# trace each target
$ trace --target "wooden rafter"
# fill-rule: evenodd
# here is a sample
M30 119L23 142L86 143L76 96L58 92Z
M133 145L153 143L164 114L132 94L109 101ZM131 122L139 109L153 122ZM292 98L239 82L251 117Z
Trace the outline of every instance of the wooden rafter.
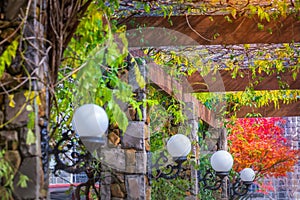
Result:
M250 115L248 114L251 113L255 113L253 114L260 113L262 117L275 117L294 116L300 116L300 101L292 102L288 104L284 104L281 100L279 103L279 107L277 109L274 105L274 103L270 103L268 106L264 106L259 108L255 108L246 106L242 107L236 114L237 114L237 117L242 118Z
M148 78L150 82L158 87L168 94L173 96L177 99L181 101L193 103L195 107L195 110L191 111L197 116L208 124L213 127L217 127L218 123L216 117L216 113L208 109L189 93L185 93L185 91L184 84L181 84L175 80L165 72L163 70L161 67L153 63L148 65Z
M137 47L160 47L186 45L221 45L261 43L281 43L300 42L300 19L294 16L290 16L269 22L261 21L256 17L249 18L245 17L239 17L233 20L231 16L232 22L229 22L224 15L205 16L201 15L196 15L192 16L172 16L169 21L162 17L154 17L150 16L144 17L136 17L125 21L130 33L136 34L129 34L129 45ZM254 81L249 70L243 70L244 77L237 76L234 80L230 71L220 70L218 76L210 74L202 78L198 72L187 78L192 88L184 92L203 92L238 91L242 91ZM289 89L300 89L300 79L293 80L292 76L292 72L283 72L285 73L268 75L263 73L258 75L264 79L254 86L254 90L270 90L287 89L283 87L289 84ZM300 103L296 102L288 104L279 103L279 108L275 108L272 104L258 109L254 109L249 107L243 107L237 114L238 117L245 117L248 112L260 112L264 117L279 116L300 116ZM136 31L133 30L138 26L147 28ZM262 30L258 29L258 23L264 26Z
M188 78L189 82L193 88L190 92L231 92L244 91L246 87L253 83L253 80L249 74L249 70L245 69L241 71L243 71L245 75L243 78L239 76L233 79L231 75L231 71L219 70L219 74L210 74L205 77L201 77L199 73L195 73ZM244 117L249 115L249 113L260 113L262 117L272 117L295 116L300 116L300 101L292 102L287 104L280 101L278 103L278 107L274 107L274 103L258 108L251 107L245 106L240 109L237 113L237 117ZM292 72L284 72L279 75L277 74L273 74L269 76L264 73L260 73L260 77L264 79L258 84L254 86L254 90L268 90L291 89L300 89L300 77L294 80L292 77ZM282 85L283 87L287 85L290 87L288 88L280 88L280 81L283 81Z
M163 46L186 45L195 45L195 41L199 45L232 44L268 43L281 43L300 42L300 20L295 16L282 17L279 19L268 22L264 20L260 21L257 17L246 17L244 16L233 19L232 16L218 15L213 15L209 16L203 15L193 15L189 16L173 16L169 19L162 17L147 16L145 17L133 17L124 22L129 30L135 29L139 27L148 27L143 33L143 28L139 28L136 34L131 34L129 37L129 46ZM165 28L163 33L152 27ZM181 37L173 38L177 34L184 34L185 37ZM258 27L258 23L260 23L260 28ZM187 37L192 40L186 40Z
M239 75L235 78L232 77L232 71L223 70L219 70L218 74L210 73L204 77L203 77L197 72L188 77L188 80L193 89L194 90L190 92L211 92L240 91L244 91L251 83L253 84L256 80L260 80L258 84L254 84L253 89L256 90L268 90L291 89L300 89L300 78L293 79L292 72L288 71L278 74L276 73L269 75L264 72L260 73L261 74L257 73L257 76L254 80L252 77L252 72L247 69L240 69L240 74L243 74L243 77L239 76Z

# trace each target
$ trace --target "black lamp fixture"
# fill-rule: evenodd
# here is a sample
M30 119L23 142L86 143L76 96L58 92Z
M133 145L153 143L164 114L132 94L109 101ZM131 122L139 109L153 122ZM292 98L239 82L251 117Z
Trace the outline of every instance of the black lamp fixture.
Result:
M107 131L109 122L107 115L104 109L98 105L92 104L86 104L82 106L75 110L72 121L72 125L75 130L67 130L63 133L61 138L51 150L50 148L50 154L53 154L55 159L56 163L54 171L61 170L71 173L80 173L84 171L91 163L94 159L91 153L99 147L105 144L105 132ZM75 135L79 135L80 139Z
M74 130L69 130L63 133L61 138L56 144L54 148L50 150L50 154L53 154L56 162L54 171L61 170L71 173L77 173L86 172L88 177L88 181L79 185L76 189L76 193L79 199L79 189L85 185L87 194L92 187L98 195L100 194L96 190L95 183L100 180L100 171L95 168L95 162L98 169L101 164L94 159L91 153L106 143L106 133L109 125L109 121L105 110L100 106L93 104L85 104L75 110L72 121ZM229 179L224 178L229 176L229 172L233 165L233 159L231 154L223 150L221 150L214 153L211 158L211 165L214 170L207 170L202 178L200 172L198 172L199 185L203 184L204 189L213 190L219 190L226 179L228 183L228 193L231 199L235 196L243 196L247 194L249 187L255 178L255 172L250 168L245 168L240 172L240 176L236 178L234 183L230 183ZM150 151L147 155L147 175L151 184L151 179L157 179L161 178L168 179L172 179L177 178L182 170L182 166L191 150L191 143L188 137L182 134L174 134L168 141L166 147L168 153L176 164L167 164L169 160L165 150L154 156ZM152 157L155 157L155 162L152 162ZM81 139L75 137L77 133Z
M191 143L188 137L182 134L176 134L171 137L170 138L167 143L167 150L169 155L171 155L172 159L176 164L174 165L170 164L164 165L169 161L168 157L165 152L166 151L161 151L158 158L157 159L156 158L154 163L152 163L152 154L150 151L148 154L148 164L147 162L148 170L147 174L151 184L151 179L157 179L161 178L168 179L173 179L178 177L182 169L182 165L187 159L187 155L190 153L191 149ZM152 172L155 171L154 173Z
M227 194L229 199L233 199L238 196L240 197L246 195L248 192L249 188L253 182L255 178L255 172L250 168L245 168L240 172L238 177L235 177L235 180L232 184L229 177L229 173L233 165L233 159L232 155L228 152L224 150L219 150L212 155L210 161L212 167L214 171L208 169L203 177L201 177L201 171L198 172L199 186L201 182L205 190L216 190L220 189L223 184L227 181ZM225 179L226 176L229 179Z
M93 189L96 195L100 198L100 193L97 186L96 188L96 183L100 181L101 165L92 155L92 154L96 149L105 144L106 137L105 134L108 128L109 123L107 114L103 108L94 104L85 104L75 110L72 121L73 130L67 130L63 133L61 138L58 140L53 148L49 150L49 154L53 154L55 163L54 168L54 173L56 176L59 169L69 173L76 174L84 172L86 173L88 180L84 183L79 184L76 188L75 193L76 199L80 199L80 191L82 187L85 187L86 198L88 198L91 189ZM79 135L80 139L77 136Z

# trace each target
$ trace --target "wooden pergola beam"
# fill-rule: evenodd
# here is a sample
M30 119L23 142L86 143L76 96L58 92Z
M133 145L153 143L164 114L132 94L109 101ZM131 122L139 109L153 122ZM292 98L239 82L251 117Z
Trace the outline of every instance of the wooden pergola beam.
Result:
M132 17L123 23L127 25L129 45L131 47L157 47L201 45L225 45L263 43L281 43L300 42L300 19L295 16L289 16L268 22L266 21L261 21L256 17L249 18L244 16L234 19L228 14L232 21L230 22L222 15L207 16L201 15L195 15L193 16L172 16L169 20L163 17L146 16L144 17ZM192 87L184 90L184 92L200 92L243 91L253 81L249 72L244 71L244 77L237 77L233 79L230 71L220 71L217 76L210 74L206 77L202 77L196 73L187 79ZM262 108L254 109L248 107L244 107L237 113L239 117L245 117L248 112L260 112L264 117L281 116L300 116L299 101L288 105L280 103L280 109L275 109L274 105L271 104ZM276 90L280 89L279 80L288 84L290 89L300 89L300 79L293 80L291 72L283 72L279 76L275 74L270 76L263 73L259 75L264 78L260 83L254 86L254 90ZM260 23L263 29L258 29L258 23ZM214 118L208 117L207 121ZM161 80L167 79L165 77Z
M128 34L129 46L141 47L154 46L195 45L195 43L199 45L211 45L234 44L268 43L281 43L300 42L300 22L299 17L291 15L267 22L266 20L261 21L257 16L249 17L243 16L233 19L231 15L213 15L209 16L205 15L193 15L189 16L173 16L169 19L157 16L132 17L123 22L127 27L130 32L134 31L134 34ZM155 28L164 28L163 32ZM148 27L145 29L142 27ZM260 24L260 29L258 24Z
M218 127L219 123L217 120L216 114L212 111L207 108L202 104L194 97L189 93L185 93L185 84L182 84L175 80L170 76L159 66L154 63L150 63L147 67L147 71L148 71L147 75L150 82L158 87L171 96L173 96L178 100L185 102L188 102L193 103L194 107L195 105L195 111L193 108L192 112L194 112L196 116L197 115L199 119L201 119L211 126L214 127ZM188 85L187 81L186 82Z
M194 109L189 110L200 119L201 119L211 126L214 127L219 127L220 124L217 117L215 112L210 110L202 104L191 94L186 92L191 89L186 88L191 88L189 83L187 79L183 78L179 82L166 73L162 68L162 67L153 62L149 62L146 67L147 71L147 82L154 85L161 90L171 96L175 97L178 101L188 102L193 104ZM135 57L141 57L145 56L144 52L139 49L134 49L130 49L131 55Z
M261 79L258 84L253 86L254 90L268 90L291 89L300 89L300 78L293 79L292 72L290 71L282 72L279 74L274 73L274 74L269 75L264 72L260 73L257 73L257 76L254 80L252 77L252 72L247 69L240 69L240 74L243 74L243 77L239 76L232 78L232 71L223 70L219 70L217 74L213 73L210 73L203 78L198 71L194 73L188 77L188 81L193 89L194 90L190 92L208 92L241 91L245 91L246 87L253 83L257 80ZM290 86L287 88L283 88L288 86L286 85Z
M251 113L260 113L262 117L275 117L294 116L300 116L300 101L292 102L288 104L284 104L281 100L279 103L279 108L275 108L274 105L274 103L270 103L268 106L264 106L259 108L253 108L246 106L243 107L236 113L238 118L243 118L250 115L248 114Z
M245 89L249 84L254 82L251 77L251 73L246 68L242 70L244 77L237 76L234 80L232 77L230 71L223 70L219 70L219 73L215 74L212 73L207 75L206 77L203 77L197 72L188 77L188 80L193 89L189 92L225 92L245 91ZM285 104L281 101L279 101L279 108L275 108L274 103L270 103L269 105L259 108L255 108L246 106L242 107L241 110L237 112L237 117L242 118L247 116L251 113L260 113L262 117L272 117L295 116L300 116L300 101ZM279 80L289 85L289 89L300 89L300 77L294 80L292 77L292 72L287 71L280 74L273 74L269 76L264 73L259 74L259 77L264 79L260 83L254 86L254 90L279 90L280 88Z

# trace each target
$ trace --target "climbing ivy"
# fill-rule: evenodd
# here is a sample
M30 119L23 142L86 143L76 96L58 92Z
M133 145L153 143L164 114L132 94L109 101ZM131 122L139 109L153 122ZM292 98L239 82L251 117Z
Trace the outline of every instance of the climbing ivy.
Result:
M208 130L208 127L210 127L201 120L199 120L198 127L199 146L201 147L201 151L208 151L208 147L205 140L211 138L211 134ZM211 168L210 161L210 159L211 155L209 154L200 153L199 161L199 165L197 167L198 172L200 176L200 178L204 176L207 170ZM210 200L215 199L214 194L211 190L208 190L204 189L204 186L202 182L200 182L199 187L199 193L198 195L200 200Z
M17 181L17 186L19 186L22 188L26 188L29 180L29 178L23 174L13 167L14 166L8 158L6 149L1 149L0 154L0 184L1 182L0 188L1 200L8 200L13 199L12 196L14 189L14 183L15 175L18 174L19 176L18 183Z
M189 129L182 129L179 127L184 126L184 122L186 121L186 117L183 112L183 108L184 104L174 98L174 97L167 95L154 87L150 85L147 88L147 102L149 114L150 122L150 147L152 154L155 158L152 160L156 161L158 157L157 155L162 151L166 151L166 144L168 139L173 135L178 133L185 134L183 135L189 134ZM191 195L190 190L192 186L192 182L188 177L184 178L180 178L185 174L181 174L179 178L173 180L159 179L152 179L151 192L151 198L159 200L166 199L183 199L187 196ZM188 167L190 163L188 164L183 167Z
M17 49L19 42L19 37L15 37L17 38L15 39L8 45L4 51L0 56L0 79L1 79L6 67L8 67L10 66L12 61L15 57L16 55Z
M150 84L147 88L147 98L146 102L147 102L150 120L151 146L151 150L154 151L164 148L165 143L162 142L167 139L171 136L178 133L179 127L183 125L186 119L186 117L183 111L184 103L177 100L173 97L166 94L158 90ZM186 133L181 133L184 134Z
M95 103L101 106L104 106L112 124L117 124L120 129L124 132L128 124L128 120L123 109L119 105L118 101L125 103L137 110L137 112L141 117L140 105L143 103L137 101L130 85L122 78L122 74L128 73L129 65L133 65L137 81L140 87L144 87L145 84L139 70L138 65L134 58L128 61L128 49L124 26L117 27L115 22L110 19L114 9L118 7L117 2L111 1L112 7L107 7L103 2L99 4L92 4L89 8L86 15L82 20L64 55L65 59L58 74L58 82L56 90L56 98L60 101L56 101L56 107L52 111L53 116L61 116L61 120L67 118L69 124L74 108L86 103Z
M226 106L226 109L224 109L223 116L235 116L240 109L246 106L253 108L253 112L248 114L248 116L260 116L260 114L254 109L273 104L275 109L279 109L281 104L287 104L295 102L299 100L300 90L272 90L268 91L264 90L258 91L252 89L252 88L248 88L244 91L234 92L226 92L225 94L213 93L200 93L196 94L197 98L205 105L209 108L213 110L215 104L216 106L220 102L228 102L223 106Z

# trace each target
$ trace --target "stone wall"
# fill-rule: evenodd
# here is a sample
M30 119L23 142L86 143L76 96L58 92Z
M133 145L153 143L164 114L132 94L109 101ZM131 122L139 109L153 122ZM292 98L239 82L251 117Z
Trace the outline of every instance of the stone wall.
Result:
M41 7L47 4L39 5L36 1L32 1L28 9L28 14L26 23L21 27L22 35L16 29L21 21L20 16L25 17L24 15L28 0L20 1L2 1L3 6L0 11L1 17L1 22L0 38L2 43L4 38L11 36L2 46L1 44L0 55L4 50L2 47L7 47L15 38L18 42L18 50L14 59L12 59L11 66L7 66L1 78L0 101L0 149L6 149L5 159L11 163L15 171L13 195L14 199L45 199L47 195L47 188L44 183L44 173L42 163L42 159L40 141L40 132L39 119L45 118L45 101L41 105L35 100L40 96L42 87L38 80L43 80L43 71L46 67L47 56L44 52L43 45L45 41L42 39L44 34L43 25L40 21L44 8ZM21 174L26 175L29 180L26 188L22 188L17 184ZM0 180L0 191L5 183L5 180ZM24 12L19 12L22 7ZM31 121L29 116L31 114Z
M44 182L43 170L42 166L41 157L41 151L38 140L39 140L39 128L37 125L35 131L37 133L34 137L34 142L30 144L28 142L28 130L27 126L29 113L25 108L21 108L29 104L27 103L23 92L19 92L14 94L15 106L14 108L10 107L8 103L9 100L8 97L4 97L3 111L0 111L2 117L4 117L0 120L6 122L14 118L14 120L7 124L0 132L0 139L1 149L6 149L6 157L8 161L10 161L16 171L16 175L14 179L14 199L35 199L36 196L42 197L46 197L47 193L43 188ZM29 178L28 187L22 188L17 185L19 179L20 173L24 174Z
M120 105L121 107L125 106L124 110L130 120L126 132L123 133L116 127L111 126L109 131L107 144L103 147L97 150L105 170L102 173L103 180L101 183L101 199L111 199L115 200L128 199L133 200L146 199L150 199L150 188L147 183L146 169L147 159L147 155L146 150L149 150L149 136L148 125L146 121L146 109L141 106L142 114L142 119L137 115L136 111L131 108L126 108L126 105ZM136 95L138 101L142 101L146 98L145 89L140 87L136 81L136 79L133 67L124 75L123 79L127 79L128 83L132 86L133 91ZM143 77L145 78L146 76L145 66L141 65L140 70Z

